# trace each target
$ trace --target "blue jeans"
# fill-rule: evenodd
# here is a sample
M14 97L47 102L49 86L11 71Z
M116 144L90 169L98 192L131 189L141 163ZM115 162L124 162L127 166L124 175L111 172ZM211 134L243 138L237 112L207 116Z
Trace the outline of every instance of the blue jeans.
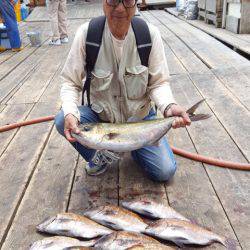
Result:
M165 137L164 137L157 146L147 146L131 152L133 158L139 165L146 174L151 180L158 181L167 181L175 174L176 168L176 164L173 153ZM80 123L94 123L101 122L98 116L98 114L93 111L87 106L79 106L80 116ZM95 153L95 150L87 148L77 142L71 143L75 148L86 161L90 162ZM64 136L64 115L62 110L56 115L55 121L56 127L59 133ZM150 120L156 118L156 114L154 110L151 110L144 120Z
M14 7L10 0L0 0L0 11L2 15L4 21L4 25L5 25L7 29L7 33L10 41L11 48L20 48L21 46L21 42L19 33L18 28L15 11L14 12Z

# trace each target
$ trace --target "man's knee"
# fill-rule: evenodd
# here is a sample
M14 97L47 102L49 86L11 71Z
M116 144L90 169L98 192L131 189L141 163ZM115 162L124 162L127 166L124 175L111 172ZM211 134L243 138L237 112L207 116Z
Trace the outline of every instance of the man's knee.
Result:
M56 115L55 120L55 125L57 129L57 130L60 134L64 136L64 115L62 110Z
M154 181L161 182L166 182L170 180L174 175L176 171L176 163L174 160L170 162L165 162L159 166L158 164L157 169L156 167L155 171L154 171L149 174L149 178Z

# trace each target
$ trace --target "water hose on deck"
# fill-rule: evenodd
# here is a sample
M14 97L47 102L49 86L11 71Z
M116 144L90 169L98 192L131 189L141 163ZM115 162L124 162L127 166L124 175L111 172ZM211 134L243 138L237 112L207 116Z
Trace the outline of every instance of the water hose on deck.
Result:
M175 154L179 155L186 158L196 161L220 167L227 168L250 171L250 164L248 163L240 163L221 160L209 157L204 156L186 151L175 147L171 146L171 148ZM46 116L48 117L43 117L31 120L21 122L7 125L0 127L0 133L4 132L24 126L50 121L54 120L55 116Z

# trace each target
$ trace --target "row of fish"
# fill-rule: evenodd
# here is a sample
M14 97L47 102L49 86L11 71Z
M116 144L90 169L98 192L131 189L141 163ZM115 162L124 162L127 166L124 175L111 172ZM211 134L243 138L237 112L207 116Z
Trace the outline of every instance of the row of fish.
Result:
M85 249L83 247L93 247L96 249L174 249L162 244L149 236L163 240L171 241L180 247L186 244L207 245L213 242L218 242L230 249L235 249L235 244L224 237L218 235L193 223L170 207L150 201L134 201L132 202L125 202L121 204L126 208L110 205L102 206L85 211L83 216L77 215L70 213L63 213L49 219L37 226L37 231L58 235L69 236L67 237L52 237L34 243L31 248L33 250L48 249ZM157 220L145 224L143 219L133 212L135 212ZM68 237L73 237L84 239L85 241L81 241L74 239ZM64 245L64 247L53 248L55 246ZM101 236L101 238L92 240L85 240L96 238Z

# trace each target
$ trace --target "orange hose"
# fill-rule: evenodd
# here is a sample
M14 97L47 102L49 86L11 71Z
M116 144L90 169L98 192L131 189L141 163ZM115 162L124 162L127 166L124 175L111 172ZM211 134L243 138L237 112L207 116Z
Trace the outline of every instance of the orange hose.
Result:
M24 126L38 123L45 122L49 121L54 120L55 116L46 116L48 117L43 117L35 119L22 122L11 124L0 127L0 133L3 132L4 132L20 127Z
M226 161L213 158L204 156L197 154L192 153L175 147L171 146L171 148L175 154L179 155L186 158L196 161L205 163L207 164L225 168L235 169L242 170L250 170L250 164L248 163L241 163ZM0 127L0 133L4 132L20 127L33 124L54 120L55 116L46 116L48 117L43 117L35 119L17 123L6 125L2 127Z
M246 163L241 163L226 161L213 158L189 152L175 147L171 146L171 150L172 149L174 153L186 158L191 159L195 161L206 163L210 165L214 165L220 167L235 169L242 170L250 170L250 164Z

